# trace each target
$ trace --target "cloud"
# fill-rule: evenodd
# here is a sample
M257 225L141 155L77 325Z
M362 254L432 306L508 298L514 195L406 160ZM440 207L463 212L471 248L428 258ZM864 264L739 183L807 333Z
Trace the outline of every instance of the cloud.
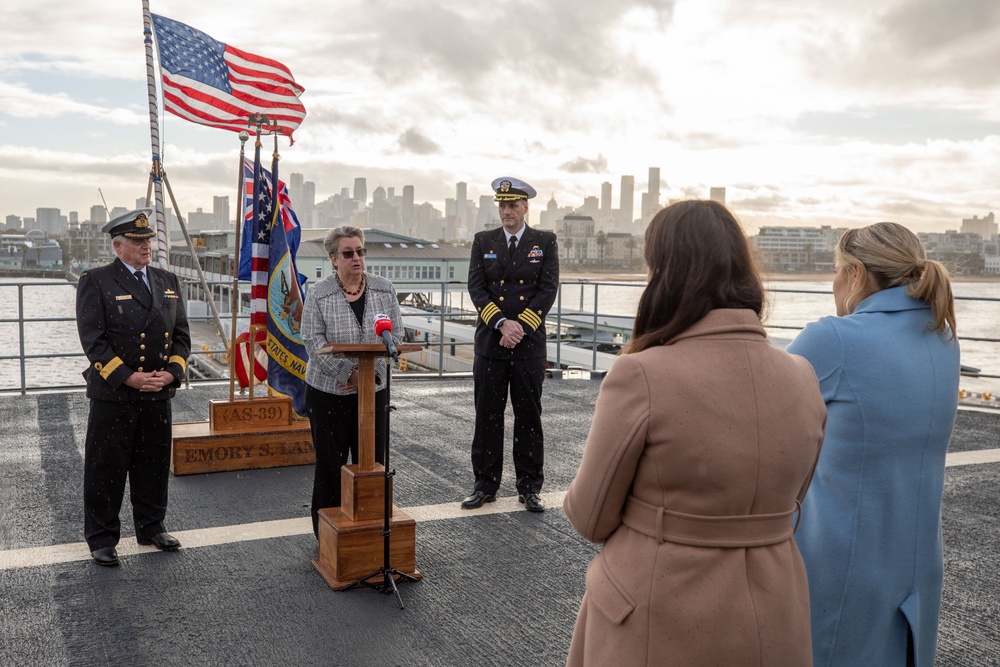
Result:
M890 144L920 143L935 139L948 139L956 141L973 140L992 135L1000 135L1000 121L985 120L977 112L939 107L904 105L888 105L865 108L853 107L841 112L808 112L801 115L796 124L798 129L817 135L840 138L861 139Z
M430 80L455 92L479 99L490 99L499 94L510 96L509 103L516 103L530 85L542 85L554 90L569 90L583 93L609 83L641 77L649 72L647 64L631 57L616 39L615 29L631 11L643 10L657 22L668 20L672 13L673 1L625 0L611 4L601 0L554 0L544 3L517 1L444 4L431 0L392 0L365 5L365 11L337 14L347 21L346 33L371 36L366 44L352 44L355 55L371 62L374 74L381 80L394 85Z
M608 165L607 158L600 154L595 158L578 157L560 165L559 169L563 170L570 173L608 173Z
M441 152L440 146L432 140L424 135L416 128L411 127L400 135L398 141L401 150L422 155L435 154Z
M101 107L76 101L63 93L38 93L23 85L0 82L0 112L19 118L52 118L62 116L81 116L86 118L107 121L117 125L134 125L148 122L148 114L142 114L126 109Z

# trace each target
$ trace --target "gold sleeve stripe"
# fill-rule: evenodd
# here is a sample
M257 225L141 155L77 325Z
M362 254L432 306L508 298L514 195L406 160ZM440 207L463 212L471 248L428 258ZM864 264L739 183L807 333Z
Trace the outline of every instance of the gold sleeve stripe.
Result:
M500 313L500 309L494 303L490 302L483 308L481 314L481 318L485 323L489 323L491 319L495 316Z
M181 366L182 370L186 370L186 360L182 357L178 355L173 355L169 358L168 363L176 363Z
M518 315L518 319L530 326L533 330L537 330L541 324L541 320L534 312L527 310Z
M103 379L107 380L112 373L120 366L124 363L120 358L116 356L101 368L99 364L95 364L95 369L99 370L100 375Z

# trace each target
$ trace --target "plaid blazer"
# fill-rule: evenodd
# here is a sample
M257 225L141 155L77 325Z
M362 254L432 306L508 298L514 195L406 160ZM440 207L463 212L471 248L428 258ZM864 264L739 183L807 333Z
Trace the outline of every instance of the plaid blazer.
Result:
M403 326L396 292L390 280L366 272L365 303L363 326L359 325L351 306L337 282L336 275L332 274L315 283L307 290L301 325L302 340L309 355L305 377L307 384L326 393L345 395L349 393L337 388L337 382L347 382L351 374L358 366L358 360L327 354L317 355L316 351L330 343L378 343L383 340L374 331L375 314L387 314L393 325L392 338L397 345L403 341ZM386 358L379 358L375 365L377 390L385 389Z

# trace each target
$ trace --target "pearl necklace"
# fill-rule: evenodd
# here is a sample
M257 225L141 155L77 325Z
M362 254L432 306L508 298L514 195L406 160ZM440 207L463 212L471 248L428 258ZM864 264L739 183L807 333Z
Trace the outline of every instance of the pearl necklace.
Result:
M356 296L360 294L364 288L366 281L364 273L362 276L361 281L357 291L351 291L347 289L347 288L341 280L339 274L335 274L337 279L338 284L341 288L344 293L349 296Z

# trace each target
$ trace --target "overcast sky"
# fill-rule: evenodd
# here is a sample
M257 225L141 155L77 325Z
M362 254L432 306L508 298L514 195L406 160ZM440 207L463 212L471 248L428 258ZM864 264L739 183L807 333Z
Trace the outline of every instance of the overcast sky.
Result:
M635 175L637 207L651 166L660 166L662 198L707 197L710 186L726 187L728 203L752 231L763 224L854 225L893 219L919 231L957 229L964 218L1000 210L1000 7L998 0L490 0L310 0L294 3L212 0L152 0L152 11L196 27L222 42L284 62L306 90L302 98L308 113L291 146L281 141L282 173L300 172L316 184L318 201L367 176L368 188L416 186L416 200L442 207L457 181L467 181L470 200L488 192L491 179L504 174L521 177L539 189L536 211L553 195L561 206L578 206L610 180L617 208L621 174ZM0 215L34 216L36 207L55 207L87 216L103 190L109 206L131 206L146 190L150 161L149 123L140 1L81 3L63 0L0 4ZM212 195L236 196L238 135L167 116L161 118L165 169L183 211L212 208Z

